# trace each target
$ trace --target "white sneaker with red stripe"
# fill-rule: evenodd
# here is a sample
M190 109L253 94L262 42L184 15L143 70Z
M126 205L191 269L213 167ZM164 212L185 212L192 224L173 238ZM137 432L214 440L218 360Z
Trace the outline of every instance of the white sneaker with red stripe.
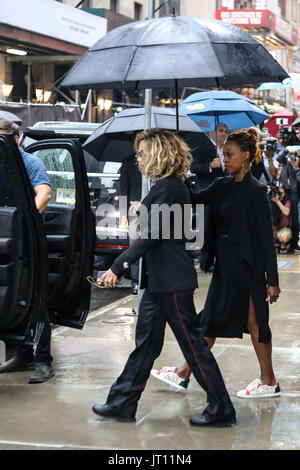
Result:
M257 378L246 387L246 389L238 391L236 396L243 398L255 399L256 398L267 398L280 396L280 387L278 382L273 386L267 386L261 378Z
M160 380L176 388L177 389L186 390L188 386L189 380L190 379L184 379L178 376L176 372L176 367L170 367L166 366L159 370L153 369L151 371L151 375L159 380Z

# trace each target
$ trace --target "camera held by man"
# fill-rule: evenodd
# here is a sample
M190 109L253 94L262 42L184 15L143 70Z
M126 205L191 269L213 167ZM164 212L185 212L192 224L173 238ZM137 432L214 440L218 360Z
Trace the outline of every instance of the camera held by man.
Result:
M291 146L299 144L299 141L296 134L295 130L290 126L286 127L287 126L282 126L281 128L280 126L279 134L278 138L280 143L285 147L287 146Z

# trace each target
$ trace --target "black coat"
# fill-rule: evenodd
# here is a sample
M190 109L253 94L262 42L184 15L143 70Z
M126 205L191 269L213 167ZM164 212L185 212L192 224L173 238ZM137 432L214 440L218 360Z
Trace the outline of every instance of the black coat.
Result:
M211 145L208 149L205 149L205 152L197 151L197 153L193 153L193 161L191 165L191 172L196 174L195 183L195 190L199 191L205 188L211 184L216 178L226 175L222 168L216 168L210 170L210 164L213 159L217 157L217 152L216 147L212 142Z
M243 187L242 200L237 201L233 201L231 222L229 231L229 235L239 246L240 253L247 266L247 273L254 284L256 279L266 278L267 285L278 286L278 275L277 260L273 236L271 212L270 204L267 195L267 187L259 182L258 180L249 173L245 176L245 183ZM210 204L210 212L206 229L204 250L206 259L204 268L206 272L213 263L215 257L216 235L216 227L217 221L213 219L214 210L227 195L228 191L229 185L233 184L233 176L226 176L228 177L219 178L205 190L196 193L194 202L201 204Z
M127 206L129 209L131 201L140 201L141 199L142 176L139 170L137 161L134 155L130 155L130 156L123 160L120 172L119 185L119 196L127 196Z
M165 204L170 207L174 204L178 204L183 212L185 204L190 204L190 194L186 184L174 176L169 177L158 180L156 184L142 202L143 206L147 209L149 215L148 220L148 224L141 223L141 229L142 237L134 241L130 248L125 251L116 259L111 268L114 273L118 276L122 275L126 269L128 269L132 263L143 257L143 264L141 288L147 288L148 291L155 293L172 292L189 290L193 290L198 286L196 273L191 255L185 248L186 240L184 236L184 231L182 226L182 236L178 239L178 219L176 219L176 231L175 228L175 217L170 217L170 235L169 239L164 239L163 235L165 226L162 218L159 218L159 223L151 228L151 220L154 220L160 204ZM142 213L141 209L140 219L143 220Z

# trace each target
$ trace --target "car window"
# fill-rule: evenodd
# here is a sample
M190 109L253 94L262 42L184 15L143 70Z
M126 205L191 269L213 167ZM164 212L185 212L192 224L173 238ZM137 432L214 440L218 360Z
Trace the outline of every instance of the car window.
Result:
M51 185L51 199L49 203L50 205L74 207L76 203L76 195L75 176L72 157L68 149L60 148L49 148L47 149L43 149L33 152L33 154L42 160L45 166Z
M110 162L98 161L84 150L84 154L87 171L88 181L90 192L94 191L96 196L102 202L109 202L112 198L118 194L119 178L120 174L121 162Z
M106 239L127 239L128 234L128 230L120 218L119 195L119 179L122 162L98 161L84 150L85 161L86 165L90 195L91 206L96 218L96 232L98 237L104 244ZM104 219L108 225L103 225Z

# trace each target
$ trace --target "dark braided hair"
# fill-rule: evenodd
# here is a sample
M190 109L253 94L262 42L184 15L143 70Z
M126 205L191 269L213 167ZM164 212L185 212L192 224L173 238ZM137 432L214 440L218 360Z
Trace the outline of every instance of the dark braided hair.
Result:
M230 134L227 138L226 143L234 142L243 152L249 151L250 155L250 163L255 162L257 165L262 158L261 151L259 145L259 138L258 131L254 128L250 128L247 130L236 131Z

